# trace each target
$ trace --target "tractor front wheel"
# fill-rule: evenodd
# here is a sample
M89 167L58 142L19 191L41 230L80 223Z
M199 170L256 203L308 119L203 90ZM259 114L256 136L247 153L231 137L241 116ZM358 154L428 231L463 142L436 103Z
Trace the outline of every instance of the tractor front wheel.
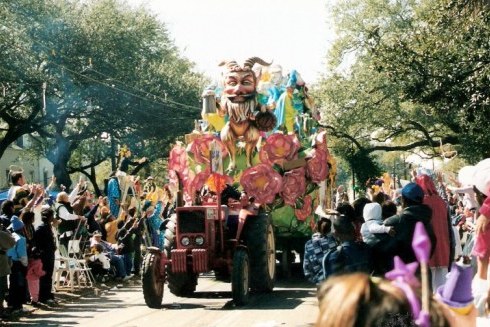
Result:
M162 301L164 290L164 278L162 278L161 273L160 261L161 259L160 255L154 253L148 252L145 257L143 263L142 280L142 284L145 303L151 308L160 308Z

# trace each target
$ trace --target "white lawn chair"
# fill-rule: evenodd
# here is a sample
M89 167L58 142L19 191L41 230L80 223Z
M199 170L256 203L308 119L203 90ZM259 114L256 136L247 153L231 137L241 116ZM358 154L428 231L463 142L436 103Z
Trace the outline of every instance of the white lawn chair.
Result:
M76 288L93 287L94 285L94 280L89 267L88 268L85 259L80 259L75 256L70 256L67 249L63 246L59 246L59 255L56 259L55 279L54 281L56 290L64 289L68 288L72 293Z

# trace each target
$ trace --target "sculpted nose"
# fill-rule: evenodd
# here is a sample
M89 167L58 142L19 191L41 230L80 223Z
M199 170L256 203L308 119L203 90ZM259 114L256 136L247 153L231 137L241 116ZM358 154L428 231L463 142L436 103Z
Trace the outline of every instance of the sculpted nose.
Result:
M245 94L245 88L242 84L238 84L235 88L235 93L236 95L240 95Z

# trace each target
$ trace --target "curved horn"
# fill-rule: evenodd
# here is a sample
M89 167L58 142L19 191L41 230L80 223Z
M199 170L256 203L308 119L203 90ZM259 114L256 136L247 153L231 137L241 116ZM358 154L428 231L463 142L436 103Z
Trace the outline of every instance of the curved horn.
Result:
M229 70L237 69L235 68L239 67L238 63L234 60L229 60L231 61L221 61L218 66L227 66L225 67Z
M269 63L258 57L251 57L247 59L246 59L243 66L245 69L245 67L252 68L255 63L257 63L264 66L269 66L273 63L271 62Z

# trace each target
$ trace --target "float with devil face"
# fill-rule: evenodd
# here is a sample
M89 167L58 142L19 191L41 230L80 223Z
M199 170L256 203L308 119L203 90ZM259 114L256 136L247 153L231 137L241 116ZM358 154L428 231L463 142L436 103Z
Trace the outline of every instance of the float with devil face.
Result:
M221 131L221 138L227 149L230 154L230 162L228 168L229 171L234 170L236 165L236 143L239 139L245 143L246 162L248 167L252 166L252 155L260 136L259 131L266 129L257 122L255 112L259 107L256 99L258 78L252 69L255 63L265 66L271 65L258 57L251 57L244 62L242 67L235 61L230 61L222 62L219 66L225 66L226 71L223 76L224 87L220 102L220 108L223 113L228 115L229 120Z

